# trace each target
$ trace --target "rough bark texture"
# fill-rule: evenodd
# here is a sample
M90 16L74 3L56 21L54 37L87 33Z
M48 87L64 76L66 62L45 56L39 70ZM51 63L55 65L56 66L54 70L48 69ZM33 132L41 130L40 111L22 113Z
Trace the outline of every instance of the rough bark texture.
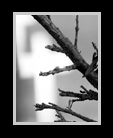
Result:
M50 35L54 38L64 51L65 53L71 60L76 66L76 63L78 67L77 68L84 76L86 71L88 69L89 65L80 54L75 47L70 41L68 38L63 35L59 29L59 28L56 27L52 21L47 18L47 16L43 15L32 15L34 18L35 19L48 31ZM95 75L92 71L86 78L94 87L98 89L98 79L97 75Z

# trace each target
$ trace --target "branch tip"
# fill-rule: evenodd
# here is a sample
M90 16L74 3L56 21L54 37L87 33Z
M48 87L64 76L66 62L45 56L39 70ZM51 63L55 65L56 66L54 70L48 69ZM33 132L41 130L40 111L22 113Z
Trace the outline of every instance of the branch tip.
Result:
M85 90L86 93L88 93L88 91L83 85L79 86L84 90Z
M76 15L76 19L74 20L76 20L75 33L75 40L74 45L77 50L77 45L78 37L79 25L79 17L80 16Z
M45 46L45 48L51 50L52 51L64 53L63 49L59 47L54 44L53 45L49 45Z
M92 41L92 43L93 47L96 51L98 55L98 49L95 43L93 42Z
M66 71L69 71L77 69L77 65L69 65L71 66L66 66L63 68L58 67L58 66L54 68L54 69L47 72L41 72L40 71L39 76L47 76L52 74L52 75Z

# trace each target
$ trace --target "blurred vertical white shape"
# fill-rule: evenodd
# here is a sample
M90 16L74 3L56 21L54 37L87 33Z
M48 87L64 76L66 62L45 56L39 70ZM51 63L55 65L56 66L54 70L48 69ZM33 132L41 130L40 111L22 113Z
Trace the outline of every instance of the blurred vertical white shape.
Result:
M25 26L30 25L32 25L34 22L35 21L30 19L28 15L17 15L16 18L16 29L17 49L17 55L19 67L20 77L23 78L28 78L33 77L35 81L34 80L35 94L35 102L38 103L45 103L52 102L57 104L57 93L55 93L55 76L51 75L45 77L41 76L39 76L40 71L48 71L56 67L57 66L63 67L67 65L71 64L71 62L64 54L60 53L57 54L50 51L46 49L45 48L46 45L51 44L51 41L49 37L43 32L39 32L32 34L30 41L31 41L31 53L26 53L24 52L25 42L25 37L26 33L25 30ZM37 112L36 111L37 117L37 121L40 122L53 122L55 119L55 114L56 114L54 110L46 109L45 110Z
M44 102L45 103L51 102L56 103L57 101L57 99L54 92L54 77L50 76L51 77L41 77L39 76L39 72L49 68L51 64L47 64L49 63L49 59L51 59L51 57L49 53L45 50L45 47L46 45L51 43L51 42L47 35L44 34L46 33L40 32L39 32L35 34L31 37L31 53L26 53L24 52L25 42L25 26L30 24L29 19L27 16L19 15L17 16L16 17L16 30L17 48L17 55L19 66L20 77L23 78L30 78L30 77L34 78L35 96L35 102L40 103ZM55 119L55 111L51 110L43 110L45 111L36 112L37 116L37 121L42 122L53 122Z
M52 56L49 51L45 49L45 46L51 43L51 42L47 35L43 32L38 32L33 35L32 35L31 39L31 43L34 62L34 68L35 88L36 102L39 103L46 103L51 102L55 103L57 102L56 99L57 99L56 97L55 90L54 85L55 87L55 81L53 76L46 76L48 77L39 76L40 71L49 71L51 69L52 65ZM53 122L55 119L55 111L53 110L46 110L45 108L45 110L37 112L38 120L38 121L43 122Z

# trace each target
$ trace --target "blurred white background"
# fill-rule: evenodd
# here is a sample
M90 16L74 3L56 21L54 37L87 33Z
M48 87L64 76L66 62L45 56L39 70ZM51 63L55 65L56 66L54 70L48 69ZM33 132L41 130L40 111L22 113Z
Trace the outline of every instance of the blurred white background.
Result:
M56 75L50 75L46 77L39 76L40 71L48 71L55 68L56 66L63 67L67 65L71 65L72 63L68 57L63 54L55 52L50 51L44 48L48 44L52 45L53 43L58 45L56 42L49 34L39 23L35 21L33 17L29 15L16 15L16 73L16 122L52 122L58 118L54 116L57 113L53 110L44 110L39 112L35 112L35 109L33 105L37 102L38 103L42 103L42 102L46 103L51 102L55 103L65 108L70 98L64 97L59 96L58 88L69 91L79 92L81 84L83 85L88 89L94 89L85 78L83 79L81 73L76 70L70 72L66 72L60 73ZM98 44L98 15L79 15L79 28L80 28L78 36L78 48L81 52L81 54L90 65L92 57L94 50L91 43L92 41ZM74 42L75 32L75 16L67 15L52 15L51 18L54 23L62 32L66 36L70 39L72 43ZM74 103L72 109L77 112L93 119L98 120L98 101L85 101L83 102ZM83 121L70 115L63 113L64 117L69 120Z

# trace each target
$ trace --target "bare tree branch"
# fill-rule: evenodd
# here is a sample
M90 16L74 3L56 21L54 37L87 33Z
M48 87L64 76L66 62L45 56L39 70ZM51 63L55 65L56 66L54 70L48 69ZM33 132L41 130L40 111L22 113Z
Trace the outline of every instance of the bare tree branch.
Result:
M56 120L53 122L77 122L75 121L67 121L63 116L58 110L56 110L57 114L54 116L58 116L56 117L60 118L60 120Z
M56 120L53 122L77 122L75 121L66 121L68 120L64 121L60 120Z
M66 66L63 68L61 68L57 67L52 70L51 70L47 72L41 72L40 71L39 76L47 76L51 74L53 75L61 72L74 70L78 67L75 65L69 65L71 66Z
M87 93L88 93L88 91L83 85L79 86Z
M59 119L60 117L60 120L56 120L53 122L68 122L58 110L56 110L57 114L56 115Z
M79 98L80 99L70 99L68 102L68 107L66 108L71 109L74 102L83 101L83 100Z
M52 45L48 45L44 48L50 49L48 50L59 52L64 53L64 52L62 48L57 46L54 44L51 46Z
M98 93L96 91L89 89L91 90L87 90L82 84L81 87L84 91L80 91L81 93L85 93L89 96L89 100L98 100Z
M50 15L45 15L47 16L50 21L51 19Z
M42 15L32 15L36 21L37 20L49 33L57 42L61 47L65 53L71 60L76 66L76 63L79 62L80 64L78 68L77 68L84 76L87 69L89 66L89 65L83 58L80 54L75 48L75 46L71 43L69 39L63 35L61 31L55 26L51 20L48 20L46 16ZM99 78L95 77L95 73L93 72L91 72L86 78L94 87L98 89L98 79Z
M77 47L77 43L78 37L79 25L79 19L78 21L79 16L77 14L76 18L76 22L75 33L75 42L74 43L76 49Z
M48 105L44 103L40 104L36 104L35 107L36 108L35 111L40 111L46 109L53 109L67 113L79 118L87 122L98 122L94 120L89 118L77 113L72 111L73 110L67 109L61 108L61 107L55 104L51 103L48 103L51 105Z
M98 60L98 56L96 52L93 53L92 62L89 66L85 73L86 74L82 76L85 77L86 77L92 72L96 73L95 74L95 78L96 76L98 80L98 68L97 70L98 65L97 64ZM96 68L96 72L95 70Z
M98 55L98 49L95 43L93 41L92 44Z
M61 96L65 96L77 98L81 99L77 101L91 100L98 100L98 93L92 90L90 90L86 93L76 93L68 91L64 91L60 89L57 89L60 91L59 95Z
M88 68L85 74L84 76L83 74L83 77L87 77L93 70L94 72L94 70L97 66L97 61L95 61L91 63ZM98 80L98 75L99 74L95 73L95 78L96 76Z

